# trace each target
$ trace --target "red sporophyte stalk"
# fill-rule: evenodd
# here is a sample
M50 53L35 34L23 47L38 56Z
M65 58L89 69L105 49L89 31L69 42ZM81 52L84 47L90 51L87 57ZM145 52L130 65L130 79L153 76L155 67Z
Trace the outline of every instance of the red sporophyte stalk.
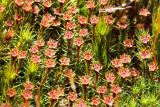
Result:
M157 64L157 62L155 52L155 48L158 37L159 33L159 31L157 31L155 37L154 36L154 41L152 45L152 52L154 59L154 63Z
M57 101L61 95L62 97L64 93L64 88L57 88L59 89L54 90L56 89L50 91L48 94L49 95L50 103L49 107L52 107L54 103L55 105L56 103L55 107L58 107L58 102Z
M74 39L74 44L77 48L77 63L79 63L80 55L80 50L84 42L82 38L80 37L78 37Z
M10 104L12 105L13 100L16 95L16 90L14 88L11 88L7 89L7 95L9 98ZM0 107L1 107L1 106L0 105Z
M69 55L69 53L71 50L70 46L72 37L73 37L73 32L71 31L66 31L64 35L64 39L67 40L67 55Z
M46 28L50 27L52 23L55 18L54 16L53 16L49 13L45 13L42 18L41 22L40 23L40 31L39 29L40 32L37 38L40 39L41 39L43 34L45 30L45 28Z
M66 57L63 57L59 60L61 64L60 67L59 73L58 73L56 78L55 81L54 85L57 85L58 81L61 77L63 75L63 71L65 67L69 65L70 61L70 58Z
M11 51L11 62L12 66L15 66L16 68L16 74L18 74L19 67L17 68L15 64L16 59L18 58L18 64L21 64L21 59L25 59L26 57L27 52L25 51L21 51L17 48L13 48Z
M83 57L86 61L87 67L87 75L90 75L90 63L93 56L91 52L90 51L86 51L83 53Z
M86 101L87 87L89 84L90 80L90 76L86 75L85 76L81 76L80 79L80 81L83 86L83 93L84 101Z
M22 64L22 60L26 58L27 54L27 51L23 50L25 51L19 51L18 59L18 63L19 67L18 65L16 69L16 74L18 74L20 67L23 63Z
M25 2L22 7L23 11L22 24L23 27L24 25L26 20L29 13L30 12L32 11L32 4L28 3Z
M22 93L22 98L23 96L24 101L23 105L26 107L30 107L29 100L32 99L33 95L32 97L32 91L26 90L25 89Z
M41 81L39 86L38 89L37 93L35 97L36 107L40 107L40 96L42 88L42 87L44 83L47 78L48 74L48 68L46 71L46 75L45 76Z
M20 6L24 5L23 4L23 0L15 0L16 6L15 15L14 20L14 24L15 30L16 30L18 22L21 20L21 16L18 11Z
M10 56L11 54L11 63L10 63L12 68L10 69L14 69L15 67L15 73L18 74L18 73L16 65L16 61L19 55L19 49L18 48L15 48L11 49Z
M48 59L45 61L46 73L44 77L41 81L39 86L38 89L37 93L35 97L36 105L36 107L40 107L40 96L43 84L44 84L48 76L49 71L50 69L55 67L56 63L53 59Z
M52 107L55 102L56 104L57 99L58 101L59 96L57 92L57 90L52 90L47 94L49 95L50 103L49 107Z
M71 49L70 47L71 41L70 39L67 39L67 56L69 56Z
M95 41L96 31L96 24L93 24L92 35L93 33L92 37L93 41ZM98 18L96 19L98 20ZM96 22L98 23L98 21Z
M115 101L114 100L115 104L116 106L119 102L120 94L122 91L121 87L118 86L120 85L114 84L112 85L111 86L111 91L113 94L114 99Z
M94 87L96 90L96 85L98 81L99 77L99 73L101 69L102 70L103 67L102 64L101 64L98 62L93 64L93 68L95 71L95 77L96 75L94 83Z
M95 2L92 0L88 0L86 4L86 5L89 10L88 18L88 22L89 22L92 12L95 7Z

